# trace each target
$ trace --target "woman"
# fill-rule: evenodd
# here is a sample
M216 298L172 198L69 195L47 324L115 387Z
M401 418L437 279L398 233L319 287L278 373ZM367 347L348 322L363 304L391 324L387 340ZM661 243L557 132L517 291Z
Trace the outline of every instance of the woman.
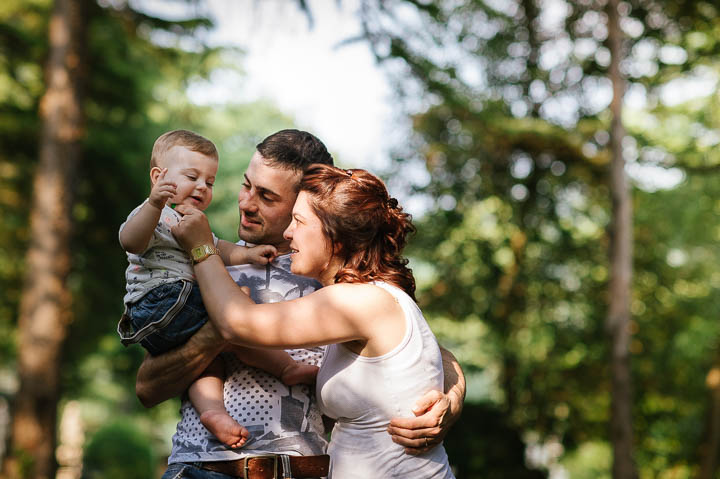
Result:
M222 262L212 257L196 265L195 270L210 318L226 340L241 345L272 348L292 348L328 345L317 380L318 403L325 414L337 420L328 451L331 457L330 476L341 479L379 477L452 478L447 456L441 445L424 454L413 456L405 454L402 447L392 442L386 431L391 417L410 416L415 399L430 389L443 389L443 372L440 352L436 341L414 300L414 279L401 254L408 234L415 231L410 220L377 177L362 170L343 170L325 165L316 165L307 171L302 181L290 224L285 233L292 249L292 273L317 278L325 287L305 297L272 304L254 304L222 271ZM198 246L199 233L181 240L185 246Z

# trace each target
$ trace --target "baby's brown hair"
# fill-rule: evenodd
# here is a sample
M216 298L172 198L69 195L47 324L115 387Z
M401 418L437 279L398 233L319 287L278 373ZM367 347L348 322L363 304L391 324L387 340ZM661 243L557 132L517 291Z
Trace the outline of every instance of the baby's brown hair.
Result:
M219 157L217 150L213 142L198 134L188 130L179 129L167 132L157 138L153 146L150 165L151 168L159 166L159 159L169 151L173 146L182 146L192 151L197 152L212 158L217 161Z

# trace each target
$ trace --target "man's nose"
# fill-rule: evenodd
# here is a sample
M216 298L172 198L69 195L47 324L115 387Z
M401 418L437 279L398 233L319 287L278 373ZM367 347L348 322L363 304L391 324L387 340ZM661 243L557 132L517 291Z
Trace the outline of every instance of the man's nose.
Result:
M238 196L238 204L240 209L247 211L253 211L257 210L256 202L253 195L245 191L241 191Z

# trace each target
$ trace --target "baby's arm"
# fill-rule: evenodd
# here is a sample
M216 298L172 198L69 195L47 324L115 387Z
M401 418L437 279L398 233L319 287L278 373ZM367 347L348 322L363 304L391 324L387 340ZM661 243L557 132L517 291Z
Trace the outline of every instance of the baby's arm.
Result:
M134 216L127 220L120 232L120 242L123 248L129 253L138 254L142 253L147 247L151 239L156 226L160 218L162 210L166 202L175 195L176 189L176 184L172 182L163 180L168 169L164 169L160 174L156 182L151 191L149 199Z
M261 349L233 345L231 348L232 352L245 364L261 369L279 378L284 384L289 386L302 383L305 384L312 384L315 380L319 367L305 364L295 361L288 353L283 350Z
M260 245L252 247L241 246L224 240L218 240L217 248L223 261L226 266L253 263L251 264L263 265L267 264L277 256L277 251L275 247L270 245Z

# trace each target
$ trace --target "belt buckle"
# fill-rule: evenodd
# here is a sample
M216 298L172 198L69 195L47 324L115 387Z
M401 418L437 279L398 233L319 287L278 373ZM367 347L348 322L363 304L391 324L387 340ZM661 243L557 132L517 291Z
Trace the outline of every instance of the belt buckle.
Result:
M258 459L269 458L273 459L273 479L279 479L277 474L278 470L278 455L272 454L268 454L266 455L259 455L247 457L243 458L243 479L249 479L249 470L248 461L252 459Z

